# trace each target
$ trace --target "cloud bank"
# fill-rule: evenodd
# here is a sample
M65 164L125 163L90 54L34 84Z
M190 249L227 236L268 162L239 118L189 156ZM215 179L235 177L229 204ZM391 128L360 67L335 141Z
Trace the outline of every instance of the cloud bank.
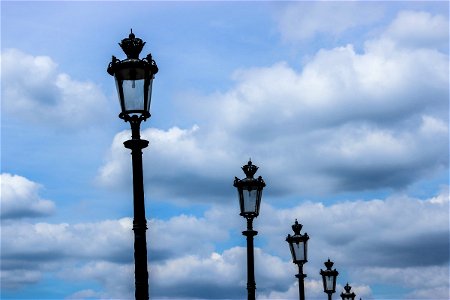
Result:
M260 172L270 184L267 193L277 196L327 194L384 189L401 190L423 179L438 176L448 169L448 97L448 56L437 47L445 38L447 21L441 16L407 11L401 13L379 36L366 41L362 52L358 53L351 44L330 49L321 49L299 70L281 62L265 67L237 70L233 76L235 83L232 89L190 100L186 111L196 117L197 123L190 128L175 127L165 130L151 128L143 130L143 136L152 142L144 157L147 184L150 197L164 197L170 199L221 199L230 192L229 183L239 170L239 166L250 157L261 167ZM99 181L107 186L116 186L128 182L125 170L129 157L121 144L130 134L122 131L114 139L108 160L99 172ZM435 34L428 39L424 37L430 30ZM417 20L414 28L410 29L413 20ZM191 189L201 185L205 189ZM415 35L416 30L424 34Z
M448 299L449 199L447 187L433 197L411 197L405 190L415 183L442 175L448 178L448 47L448 20L439 15L405 10L376 36L366 40L361 51L351 44L321 49L299 69L285 62L238 70L232 75L234 84L231 88L194 99L182 99L189 103L185 112L195 117L196 123L184 128L146 128L141 134L152 143L144 154L147 199L189 203L209 203L209 208L201 215L182 214L168 219L152 218L149 222L148 240L149 245L150 289L152 298L193 298L240 299L245 297L245 251L240 218L230 204L236 205L232 183L233 176L242 176L239 167L251 157L268 184L260 217L255 221L257 230L255 255L258 299L297 299L296 270L290 259L285 238L294 219L298 218L310 236L310 260L305 267L308 299L323 299L319 271L328 257L335 261L337 270L342 270L339 289L349 280L359 298L371 299L374 286L393 285L403 287L408 299ZM70 282L88 281L90 286L74 290L69 299L100 298L133 298L132 219L126 218L79 223L51 223L31 218L51 215L55 210L54 202L40 197L39 184L18 175L2 174L2 265L1 276L2 290L19 290L50 278ZM2 82L7 100L3 109L10 115L29 118L40 124L60 123L67 128L79 128L103 110L104 95L93 84L75 80L57 70L56 64L49 57L28 55L17 50L2 52ZM129 131L122 131L114 137L106 163L100 168L97 180L107 188L120 188L130 184L130 156L121 143L130 137ZM386 188L396 191L391 196L355 201L336 201L332 203L299 201L287 208L280 208L274 200L295 195L300 200L311 194L332 196L339 192L374 191ZM354 23L348 21L344 12L337 11L334 21L336 36L372 20L364 10ZM302 41L335 29L316 23L299 36L280 25L284 39L291 41ZM376 295L393 298L387 290Z
M445 299L448 291L449 235L449 206L448 187L439 194L429 199L419 199L401 195L368 201L342 202L329 206L319 203L307 202L284 210L265 203L262 208L263 213L256 221L255 227L259 233L256 237L255 262L258 297L270 299L296 299L296 269L290 260L290 255L285 239L295 218L301 222L311 238L309 245L310 259L304 269L307 274L308 296L312 299L321 299L322 295L319 271L328 256L335 262L335 267L348 273L347 277L359 297L372 298L371 286L379 284L397 284L411 291L409 295L411 299L420 299L420 295L428 293L436 299ZM128 218L95 222L71 224L31 223L25 220L12 222L2 222L2 286L9 289L16 289L43 280L44 274L68 281L92 280L98 284L97 288L80 290L72 294L71 298L82 299L86 297L127 299L133 296L132 220ZM229 245L230 239L242 239L239 218L226 209L212 207L200 217L181 215L166 220L150 219L148 235L150 283L152 298L174 297L190 297L200 299L242 299L245 295L245 263L246 251L243 246ZM346 284L338 279L341 287ZM221 243L223 248L217 248Z

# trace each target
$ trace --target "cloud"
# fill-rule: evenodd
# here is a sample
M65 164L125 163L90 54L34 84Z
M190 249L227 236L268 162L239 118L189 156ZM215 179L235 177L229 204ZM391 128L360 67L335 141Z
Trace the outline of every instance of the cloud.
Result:
M406 299L447 299L449 296L449 287L448 276L449 270L448 266L418 267L401 267L403 268L385 267L379 268L379 267L360 269L355 269L353 272L355 277L358 277L361 281L369 283L373 282L373 278L377 278L378 283L390 284L394 283L406 288L414 287L413 291L408 293L403 297ZM390 295L385 295L386 298L393 297Z
M106 220L98 222L73 224L63 223L56 224L46 223L12 222L2 223L2 249L1 253L2 265L2 286L12 289L40 281L46 273L54 273L66 280L79 280L88 278L101 284L108 295L106 296L98 291L102 297L111 297L123 298L124 293L133 289L132 281L133 273L129 271L129 287L117 284L121 277L111 276L115 272L122 274L129 269L133 270L133 241L132 222L131 218L123 218L118 220ZM194 256L192 255L208 256L214 249L214 244L227 241L229 228L221 226L220 222L212 222L218 213L214 210L210 210L202 219L184 215L177 216L165 221L157 219L151 219L148 223L148 256L152 264L162 264L175 257ZM85 293L90 293L89 290L72 296L76 298Z
M359 53L350 45L320 50L298 71L283 61L267 67L259 67L237 70L233 75L236 84L228 90L189 100L185 110L196 118L196 124L190 128L173 127L165 130L151 128L143 130L143 136L151 141L150 147L145 150L144 167L148 196L176 201L181 199L214 200L219 201L232 193L229 183L239 172L239 168L250 156L260 168L260 173L268 182L267 193L280 196L305 195L387 189L402 190L418 181L438 175L448 168L448 80L448 55L434 48L434 42L412 48L401 39L395 40L399 25L404 23L405 14L401 14L377 37L366 41L363 52ZM130 134L123 132L116 136L111 147L111 155L99 172L99 181L108 186L116 186L130 182L125 169L131 164L121 144ZM433 28L442 26L441 17L409 12L408 19L418 18L420 29L427 24Z
M34 284L42 280L43 276L42 272L33 270L21 269L7 270L3 264L0 274L0 280L2 284L2 289L8 290L17 289L26 285Z
M302 233L307 232L310 237L308 263L304 266L310 280L320 280L318 269L323 268L323 263L328 257L335 262L335 266L341 273L337 280L345 285L344 279L356 286L364 284L370 287L382 284L403 286L412 299L419 299L426 291L430 291L427 299L446 299L445 290L448 294L448 275L449 252L449 198L448 189L444 188L439 194L428 199L418 199L400 195L394 195L384 199L376 199L369 201L346 201L327 206L320 203L307 203L287 209L277 209L267 204L262 207L259 222L258 231L268 237L264 248L267 252L281 256L290 254L284 239L288 233L292 233L290 227L296 217L304 226ZM397 299L400 295L389 296Z
M88 279L96 281L101 286L101 290L87 289L81 290L67 296L67 299L134 299L134 265L130 264L121 264L104 261L93 261L81 266L75 266L63 270L59 274L62 279L73 281L72 280L81 281Z
M382 17L382 11L379 6L365 3L364 4L352 2L317 3L305 2L293 3L284 7L277 15L278 27L280 33L283 40L293 42L310 40L322 35L328 35L334 37L338 37L348 30L373 23Z
M188 129L173 127L167 130L152 128L144 129L141 134L142 138L150 141L150 146L144 150L144 170L147 190L145 194L154 197L167 197L168 188L172 191L168 194L175 195L177 200L186 201L197 197L202 201L221 198L232 186L233 173L232 160L220 145L214 145L215 139L205 134L195 125ZM115 136L109 152L106 164L100 168L97 178L98 183L105 186L116 187L129 186L131 178L127 170L130 164L129 151L123 147L123 141L130 139L130 131L123 131ZM223 173L229 174L229 184L223 184ZM203 193L199 194L199 186L202 186ZM212 166L205 169L205 165Z
M441 15L432 15L431 13L419 11L401 11L385 32L385 37L390 39L404 46L408 46L412 48L417 48L421 47L428 48L433 47L437 49L448 49L448 45L449 27L448 19Z
M77 266L86 264L93 261L104 261L119 265L133 262L131 219L125 219L116 220L107 220L95 223L83 223L70 225L66 223L54 224L41 222L37 223L32 223L20 221L2 222L2 241L1 252L2 268L1 273L3 286L7 288L18 288L30 283L36 283L47 273L60 271L64 273Z
M314 253L322 253L323 260L330 255L345 264L357 265L361 264L387 267L426 266L442 265L449 261L448 249L449 245L448 228L447 224L449 220L448 212L449 198L447 189L443 189L438 196L423 200L401 195L391 196L383 200L379 199L364 201L342 202L328 206L318 203L309 202L292 209L276 209L267 203L261 210L260 222L262 226L261 230L274 237L268 247L277 253L282 253L287 246L280 242L290 231L290 226L296 218L304 225L303 230L316 237L320 242L311 244ZM363 261L355 261L355 257L360 257L359 253L365 253ZM427 251L427 257L422 257L423 251ZM266 229L265 224L270 224Z
M21 176L7 173L3 173L0 175L1 185L1 216L2 220L31 217L41 217L53 214L55 207L54 202L49 200L43 199L39 196L40 185Z
M307 202L287 209L280 209L265 203L262 208L260 216L255 220L255 229L259 232L255 239L255 269L258 295L262 298L296 298L295 275L297 271L291 260L285 237L291 231L290 226L296 217L304 225L303 231L310 235L308 262L305 266L306 284L310 298L323 298L319 272L325 260L330 257L340 273L338 280L341 288L348 280L358 295L371 298L373 285L396 284L404 287L406 294L418 297L427 291L437 299L441 298L448 283L442 274L448 274L449 222L448 212L449 202L448 189L444 188L441 193L427 199L418 199L400 195L368 201L345 201L327 206L322 203ZM133 293L132 222L130 218L89 223L69 224L29 223L21 222L2 224L2 287L16 288L38 282L47 274L55 274L62 280L91 280L100 284L96 289L86 288L72 294L70 298L96 297L101 298L131 298ZM150 282L150 291L154 298L172 297L215 298L241 298L245 295L246 273L245 265L246 249L231 241L236 239L246 243L240 232L244 222L235 210L214 206L201 217L182 215L165 220L149 219L148 242Z
M241 247L234 247L221 253L213 252L209 257L189 256L168 260L163 264L158 264L153 267L153 272L150 279L153 279L155 294L176 298L183 297L190 297L204 299L226 299L230 298L241 299L245 297L246 293L246 249ZM275 290L284 289L290 277L285 271L289 263L283 261L279 258L266 253L257 247L255 250L255 271L257 279L257 290L262 293L269 290Z
M379 129L364 125L358 128L353 126L343 126L335 132L335 136L332 137L318 149L318 156L324 157L325 162L331 161L327 164L323 164L323 170L336 178L336 183L344 190L356 190L375 189L382 187L402 188L421 178L425 178L437 170L448 167L448 160L446 146L448 145L447 132L443 121L424 115L415 129ZM428 123L434 120L438 123L437 127ZM430 142L435 143L430 147L423 147ZM438 135L440 139L435 140Z
M411 40L410 33L401 31L402 27L417 18L423 28L442 23L437 16L410 13L399 17L378 37L366 42L364 50L360 54L352 45L320 50L299 70L284 62L236 71L233 76L235 83L230 89L187 102L197 124L184 128L144 129L142 135L152 143L144 152L146 195L167 201L202 202L213 206L202 216L181 215L165 220L149 219L150 292L152 297L241 298L245 295L245 249L235 241L245 242L240 232L243 224L236 211L236 199L232 181L235 176L243 176L240 167L251 156L268 184L260 217L255 221L256 237L256 275L258 298L297 298L295 267L291 262L285 238L294 219L298 218L310 236L310 259L305 268L308 275L306 286L311 297L322 298L319 270L329 256L340 273L340 289L348 279L358 295L371 298L373 286L399 284L405 289L392 297L448 299L448 252L449 244L448 213L448 188L430 199L418 199L399 192L385 199L346 201L332 204L300 202L288 208L278 208L274 196L295 196L301 199L307 193L323 193L330 195L344 191L374 190L389 187L400 191L417 181L431 178L440 171L448 172L448 55L437 48L440 38ZM4 174L18 182L8 186L16 202L8 204L13 217L2 223L1 279L3 288L10 289L29 286L53 275L68 282L94 281L99 285L83 288L68 298L131 298L133 291L133 237L130 218L74 224L33 223L20 217L50 214L54 209L53 202L40 198L37 184L16 175ZM9 62L7 71L13 79L8 84L9 95L19 95L17 103L9 102L8 115L21 109L37 122L48 122L39 116L63 122L69 127L84 124L81 120L94 111L96 104L80 102L79 120L70 118L72 108L65 100L90 91L89 84L75 81L58 72L56 64L49 57L36 57L13 51L10 57L17 59L26 79L22 79ZM98 181L109 187L130 185L130 154L121 143L131 135L127 130L115 135L106 164L99 171ZM354 25L344 25L334 33L339 35ZM204 115L194 111L197 104L203 107ZM35 68L25 69L23 61ZM2 219L4 194L2 186ZM310 32L326 32L319 28ZM29 191L23 198L19 192Z
M213 218L207 216L203 218L199 218L193 216L181 215L173 217L166 221L154 219L149 222L149 239L158 239L158 243L151 243L149 247L150 252L149 257L154 261L170 257L186 255L203 255L211 253L214 249L214 244L219 242L228 240L229 236L228 232L229 228L224 228L215 222ZM183 245L183 247L175 246L176 244ZM203 246L199 247L199 243Z
M106 98L98 86L90 82L84 82L72 79L68 74L59 72L57 64L48 56L35 56L24 53L16 49L8 49L2 51L0 59L2 66L2 107L4 115L16 119L25 119L36 124L42 124L55 127L55 125L68 129L90 126L97 120L101 120L107 111L108 107Z
M268 294L262 294L258 295L258 298L263 299L283 299L285 300L290 299L294 300L299 298L299 292L298 281L299 280L295 279L295 283L292 284L287 291L280 292L276 291L272 291ZM324 295L322 279L318 280L305 280L305 298L310 299L324 299ZM363 299L372 299L372 293L370 287L363 285L359 286L352 286L352 291L357 295L356 299L360 298ZM336 293L333 297L339 297L339 295L343 290L343 285L337 284L336 287Z
M94 298L96 299L100 299L102 298L101 294L91 289L86 289L74 293L65 298L68 299L90 299Z
M2 258L14 261L23 259L31 262L35 259L46 261L50 261L75 258L82 259L89 259L108 260L114 262L130 262L133 258L130 254L132 247L132 242L131 219L124 218L119 220L107 220L96 223L84 223L71 225L66 223L55 224L45 223L35 223L19 222L4 224L2 227L2 241L9 241L2 246ZM95 243L87 242L95 239Z

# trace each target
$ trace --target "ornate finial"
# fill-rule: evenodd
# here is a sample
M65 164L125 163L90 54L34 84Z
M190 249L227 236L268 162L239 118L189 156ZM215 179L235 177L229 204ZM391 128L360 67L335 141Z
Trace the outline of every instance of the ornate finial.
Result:
M131 33L130 33L128 38L123 39L119 44L120 46L127 56L128 59L139 59L139 55L143 48L145 44L140 38L136 38L131 29Z
M327 268L327 270L331 270L331 269L334 264L332 261L331 262L329 258L328 257L328 261L324 263Z
M298 223L297 219L296 218L294 225L292 225L292 230L294 231L295 235L300 235L300 232L303 226L303 225Z
M248 179L249 178L253 178L254 175L258 169L258 167L257 166L252 164L251 160L249 160L247 165L244 165L242 168Z
M346 292L346 293L350 293L351 287L352 286L349 286L348 282L344 288Z

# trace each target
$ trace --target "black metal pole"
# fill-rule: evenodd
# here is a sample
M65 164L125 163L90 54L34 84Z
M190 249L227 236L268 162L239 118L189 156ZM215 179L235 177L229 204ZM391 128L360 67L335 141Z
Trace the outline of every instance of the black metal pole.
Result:
M135 300L149 300L149 295L148 273L147 264L147 252L146 237L147 223L145 215L144 190L143 177L142 154L142 149L147 147L149 143L148 141L140 139L140 119L130 120L132 132L132 139L123 143L125 147L132 150L133 188L133 199L134 217L133 221L134 241L135 278Z
M243 235L247 237L247 284L248 296L248 300L255 300L256 285L254 271L254 249L253 238L258 232L253 230L252 224L253 222L253 218L247 218L247 230L242 232Z
M305 300L305 293L304 282L304 278L307 277L306 274L303 273L303 264L298 264L299 272L300 273L294 276L297 277L299 281L299 299L301 300Z
M332 294L331 293L327 293L328 297L328 300L332 300Z

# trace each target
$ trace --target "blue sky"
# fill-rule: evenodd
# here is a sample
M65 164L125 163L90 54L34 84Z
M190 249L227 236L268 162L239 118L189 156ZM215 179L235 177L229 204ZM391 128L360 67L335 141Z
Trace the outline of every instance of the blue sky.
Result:
M1 2L1 187L1 299L133 299L133 259L131 162L129 151L121 144L131 136L127 124L118 118L119 108L113 80L105 71L112 55L124 57L118 43L132 31L146 42L142 55L151 52L160 69L154 81L150 120L142 125L142 134L151 144L144 152L144 170L148 232L151 299L245 299L246 292L244 221L239 215L236 193L232 185L234 176L243 177L240 167L251 157L266 182L260 215L255 221L255 262L258 299L298 299L298 287L285 238L296 217L310 237L309 260L305 266L307 299L324 299L319 272L329 257L339 272L336 299L348 281L361 299L449 299L449 61L449 2L261 2L58 2Z

